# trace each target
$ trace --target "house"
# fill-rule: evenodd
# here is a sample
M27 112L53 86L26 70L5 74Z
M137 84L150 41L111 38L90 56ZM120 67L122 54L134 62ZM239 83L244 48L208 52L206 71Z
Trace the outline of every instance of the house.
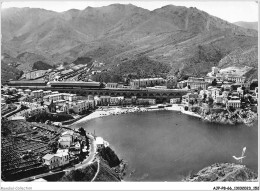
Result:
M65 131L67 132L64 132L58 141L61 148L69 148L73 141L73 132Z
M68 152L59 152L61 153L51 154L46 154L43 158L45 166L46 165L51 169L57 168L63 166L67 164L69 164L69 156Z
M188 104L192 102L195 103L198 98L198 94L196 93L189 93L183 96L182 97L182 103L184 104Z
M73 111L78 114L79 113L81 113L89 108L89 104L88 104L87 100L82 100L75 102L72 108L73 108Z
M98 149L102 149L101 148L109 146L109 143L106 141L101 137L97 137L95 138L95 142L96 144Z

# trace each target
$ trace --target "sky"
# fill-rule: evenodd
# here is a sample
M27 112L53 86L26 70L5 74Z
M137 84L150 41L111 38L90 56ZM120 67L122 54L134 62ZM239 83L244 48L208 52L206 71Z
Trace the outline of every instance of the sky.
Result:
M62 12L71 9L75 9L84 10L87 6L94 7L100 7L105 6L116 3L125 4L132 4L149 10L153 10L169 4L180 6L195 7L208 13L212 15L220 18L230 22L245 21L249 22L253 22L258 21L258 6L257 2L252 0L234 1L214 0L216 1L201 1L169 0L165 1L151 0L143 0L137 1L121 0L117 1L111 0L95 1L6 1L2 0L2 8L17 7L22 7L41 8L58 12Z

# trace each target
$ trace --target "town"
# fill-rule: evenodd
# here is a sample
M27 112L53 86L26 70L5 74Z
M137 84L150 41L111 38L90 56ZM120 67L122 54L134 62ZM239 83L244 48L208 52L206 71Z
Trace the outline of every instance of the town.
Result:
M248 81L244 75L252 69L248 67L232 67L221 69L215 67L203 78L189 77L185 80L180 81L174 76L148 78L126 80L121 83L109 83L79 80L84 75L95 75L101 71L96 69L104 65L95 61L89 69L83 65L68 70L60 69L44 71L33 71L24 75L20 81L9 81L1 87L2 135L2 173L6 180L16 180L21 179L30 181L55 173L59 173L87 166L97 161L100 149L110 146L102 137L97 137L94 132L86 132L83 128L71 130L70 125L83 118L100 117L107 115L114 115L132 112L142 112L156 110L174 110L203 119L209 122L234 124L239 123L249 124L257 119L258 79Z

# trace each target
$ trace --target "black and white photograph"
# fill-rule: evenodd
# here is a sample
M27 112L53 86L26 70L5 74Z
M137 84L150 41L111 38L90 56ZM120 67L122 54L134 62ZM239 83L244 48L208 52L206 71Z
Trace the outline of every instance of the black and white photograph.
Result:
M127 185L124 189L132 189L131 185L141 183L148 186L142 189L159 189L164 187L151 185L178 184L178 189L217 190L259 190L258 167L258 15L259 5L258 1L173 1L108 1L44 1L1 1L1 190L35 190L43 189L42 185L46 185L45 189L96 189L95 185L101 185L105 182L114 183L109 187ZM49 182L57 183L57 187L51 187ZM201 187L194 185L206 185Z

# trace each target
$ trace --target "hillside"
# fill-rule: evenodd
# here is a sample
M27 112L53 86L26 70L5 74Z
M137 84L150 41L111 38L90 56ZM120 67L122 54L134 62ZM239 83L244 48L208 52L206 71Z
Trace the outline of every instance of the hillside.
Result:
M183 181L196 182L200 182L211 181L209 182L215 181L222 182L227 181L231 182L236 181L240 182L249 181L256 181L257 183L257 173L256 173L242 165L239 164L221 163L220 164L216 163L199 171L199 172L193 175L190 176L192 177L188 177Z
M235 22L234 24L241 27L245 28L250 29L258 30L258 22L250 22L238 21L240 22Z
M206 74L212 66L218 65L218 62L233 51L239 48L246 50L257 48L257 31L240 27L231 23L210 15L205 12L192 7L190 8L170 5L151 11L129 4L127 5L114 4L98 8L88 7L83 10L78 10L74 9L60 13L40 9L20 8L11 8L3 10L2 18L2 31L3 37L2 48L2 52L8 54L24 63L18 69L22 70L31 68L33 63L37 61L41 61L51 65L66 62L71 63L82 57L88 57L91 59L106 63L106 67L110 69L121 64L126 60L130 63L143 57L170 67L169 73L176 74L180 76L187 75L197 75L199 70L201 75ZM30 53L30 56L20 57L24 52ZM257 63L257 57L249 62ZM144 76L150 75L145 71ZM221 64L222 68L227 65ZM153 62L149 62L152 67Z

